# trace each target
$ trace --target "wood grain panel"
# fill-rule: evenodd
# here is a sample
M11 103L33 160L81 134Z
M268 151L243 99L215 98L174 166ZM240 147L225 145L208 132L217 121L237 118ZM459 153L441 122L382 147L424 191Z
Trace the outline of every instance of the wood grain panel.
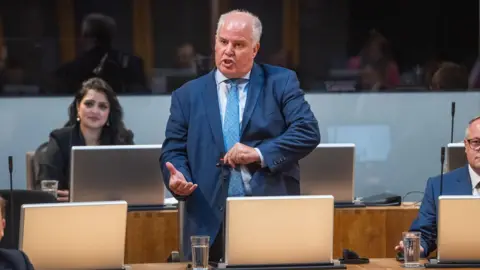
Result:
M299 65L299 37L300 33L299 14L299 0L282 0L283 10L283 23L282 27L283 39L283 48L287 51L289 60L295 68Z
M133 43L134 51L135 55L143 59L144 64L145 73L149 79L151 77L154 66L154 47L153 30L152 9L150 0L136 0L132 1L133 5Z
M343 208L336 209L334 219L334 258L341 258L343 249L351 249L363 257L376 258L395 257L395 253L393 249L402 236L402 232L407 230L418 213L418 207L404 206L400 207L393 207ZM165 262L171 251L178 250L178 223L176 210L166 210L164 211L152 211L130 212L128 216L126 251L126 263L154 263Z
M62 63L70 61L74 59L76 55L76 42L74 6L74 0L57 0L56 3L57 9L57 13L59 32L60 54Z
M178 250L178 223L176 210L167 210L163 211L147 211L129 212L127 219L126 247L125 254L125 259L126 263L166 262L166 261L172 250Z
M338 258L342 257L343 249L349 249L359 253L360 256L365 257L383 257L385 246L384 237L386 229L384 225L386 215L385 211L373 209L366 211L366 209L338 209L335 211L334 232L334 258Z
M386 253L382 257L392 258L396 256L396 253L392 247L396 246L402 237L402 232L408 231L412 223L418 215L418 207L404 207L401 211L397 211L393 208L386 209L386 221L385 225L386 231L385 239L386 243Z

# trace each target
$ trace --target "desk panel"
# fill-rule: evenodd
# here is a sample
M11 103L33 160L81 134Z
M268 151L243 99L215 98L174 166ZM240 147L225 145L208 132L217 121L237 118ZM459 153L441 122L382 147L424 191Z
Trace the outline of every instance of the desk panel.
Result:
M418 213L418 207L408 206L398 207L380 207L354 208L340 208L335 210L334 245L334 258L341 258L343 249L351 249L363 257L376 258L390 258L395 257L394 247L402 237L402 232L407 230ZM172 250L178 250L178 222L176 210L159 210L155 211L132 211L128 213L126 244L126 255L125 259L127 264L138 263L158 263L165 262Z

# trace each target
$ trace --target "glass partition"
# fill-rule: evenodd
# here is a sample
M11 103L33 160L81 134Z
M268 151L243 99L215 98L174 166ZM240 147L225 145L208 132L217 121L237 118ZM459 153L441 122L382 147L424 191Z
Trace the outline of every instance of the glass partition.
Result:
M427 178L440 174L440 148L450 143L451 113L451 102L456 102L454 134L454 142L462 141L468 121L480 113L480 93L470 92L466 93L399 93L383 94L379 93L357 94L307 94L306 97L318 119L323 143L356 143L355 176L355 196L362 197L384 192L392 192L402 196L411 191L423 191ZM50 131L63 125L67 118L67 108L71 101L69 97L46 97L41 99L35 98L12 98L0 99L0 152L6 160L8 155L13 155L15 162L14 170L15 187L25 188L25 153L36 149L39 145L47 140ZM163 144L165 127L169 114L170 96L140 96L136 97L122 96L120 102L124 108L126 125L134 132L136 144ZM0 188L8 187L8 167L0 165ZM420 196L411 194L406 200L416 200Z
M13 96L72 95L82 81L92 76L101 76L108 80L120 95L169 94L187 81L209 72L213 67L212 51L217 21L221 13L234 9L246 9L259 16L264 25L260 52L255 61L287 67L296 71L304 89L309 92L423 92L480 89L480 63L478 59L479 5L477 0L469 0L457 5L430 0L421 1L411 0L282 0L273 5L267 0L186 0L174 1L152 0L43 0L3 0L0 4L0 97ZM441 69L446 69L443 75L434 79L434 74ZM94 73L95 68L102 64L103 73ZM87 20L92 14L97 20Z

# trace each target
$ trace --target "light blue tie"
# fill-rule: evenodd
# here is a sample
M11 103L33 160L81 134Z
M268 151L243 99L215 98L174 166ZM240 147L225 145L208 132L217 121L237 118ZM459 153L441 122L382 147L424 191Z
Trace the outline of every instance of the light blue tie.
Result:
M230 80L226 82L230 85L227 95L227 101L224 119L223 130L224 142L226 151L230 150L240 139L240 121L239 100L239 96L238 85L236 81ZM238 165L236 169L231 169L230 181L228 189L228 196L232 197L237 196L244 196L244 190L242 176Z

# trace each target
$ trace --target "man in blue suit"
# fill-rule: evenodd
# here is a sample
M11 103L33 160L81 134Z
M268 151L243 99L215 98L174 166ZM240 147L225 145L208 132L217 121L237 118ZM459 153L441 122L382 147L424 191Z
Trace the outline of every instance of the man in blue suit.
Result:
M320 135L317 121L304 97L304 92L300 89L299 82L294 72L284 68L253 63L260 46L259 43L262 31L262 25L259 19L251 13L243 11L232 11L221 16L218 23L215 46L215 57L216 69L206 75L187 83L172 93L170 115L166 129L166 135L160 160L166 184L175 196L187 196L185 225L183 229L185 238L183 251L188 258L191 254L189 237L193 235L210 235L210 259L217 262L223 255L223 240L221 232L227 196L300 195L299 185L300 175L298 161L310 153L320 143Z
M466 131L464 142L465 146L465 151L468 162L466 166L456 169L443 175L443 185L441 195L480 195L480 116L471 120ZM411 226L410 231L417 231L421 232L421 256L426 257L437 248L437 214L438 198L440 195L440 175L432 178L428 179L424 195L418 216ZM394 248L398 251L403 251L403 242L402 241Z

